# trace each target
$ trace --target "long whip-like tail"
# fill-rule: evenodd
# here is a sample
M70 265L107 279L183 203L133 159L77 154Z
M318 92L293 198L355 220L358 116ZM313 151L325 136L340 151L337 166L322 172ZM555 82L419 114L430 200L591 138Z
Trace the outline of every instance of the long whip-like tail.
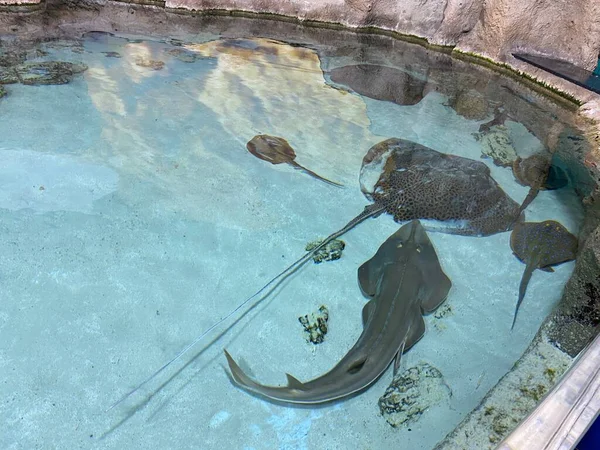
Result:
M511 326L511 330L513 329L516 322L517 314L518 314L518 310L524 298L526 291L528 285L531 278L532 274L537 267L533 264L527 264L520 283L519 290L519 295L517 304L515 310L513 321Z
M191 342L171 359L138 385L105 410L106 413L123 402L139 390L179 359L206 336L210 332L227 320L278 280L294 272L304 264L318 251L330 242L345 233L358 224L370 217L375 217L384 212L385 208L376 204L368 206L357 216L349 222L341 229L330 235L326 238L316 247L291 264L265 284L257 291L212 325Z

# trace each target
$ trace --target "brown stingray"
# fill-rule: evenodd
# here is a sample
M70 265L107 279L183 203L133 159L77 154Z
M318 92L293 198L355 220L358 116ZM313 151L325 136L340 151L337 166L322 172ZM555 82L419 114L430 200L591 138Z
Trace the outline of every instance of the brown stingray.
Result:
M517 258L526 264L519 288L519 294L511 329L514 327L519 307L525 295L528 284L535 269L553 272L551 266L574 260L576 256L578 244L577 238L558 222L549 220L536 223L530 222L516 223L511 234L510 247Z
M502 108L496 107L494 111L494 115L493 119L485 123L480 125L479 132L488 133L493 126L499 126L504 125L505 121L510 118L507 112Z
M343 185L329 180L322 177L310 170L302 166L295 161L296 155L293 149L284 138L263 134L254 136L247 144L247 148L249 152L260 159L267 161L274 165L284 163L289 164L296 169L300 170L319 180L323 181L331 185L342 187Z
M545 153L538 153L524 159L519 157L512 163L512 170L516 180L521 185L530 187L529 192L520 207L520 211L523 211L536 197L540 190L553 189L557 189L565 186L568 181L563 171L557 167L552 165L552 155Z
M364 64L346 66L333 69L330 73L331 80L335 83L344 85L361 95L378 100L390 101L400 105L414 105L420 102L424 95L424 90L427 84L427 80L417 78L401 70L385 66Z
M537 197L539 190L544 189L550 168L550 155L539 153L531 156L525 159L518 157L513 163L512 168L515 178L519 184L531 187L528 194L520 207L521 212Z

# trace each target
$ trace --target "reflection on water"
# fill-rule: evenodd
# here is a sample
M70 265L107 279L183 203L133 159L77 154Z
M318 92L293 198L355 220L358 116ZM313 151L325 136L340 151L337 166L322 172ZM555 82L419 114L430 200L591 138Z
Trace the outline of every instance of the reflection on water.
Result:
M17 441L30 448L42 438L49 447L90 446L101 448L345 448L351 440L364 447L432 448L472 409L521 354L559 297L574 263L557 266L555 273L534 271L514 331L510 331L524 265L511 253L506 223L487 238L428 233L452 286L443 307L425 319L424 337L405 355L396 381L388 371L370 389L346 401L316 409L290 409L248 395L231 384L222 368L224 346L255 370L256 379L269 385L283 384L282 373L291 372L304 382L329 371L358 340L364 303L357 285L357 270L398 227L388 214L363 222L346 235L343 257L299 270L215 343L217 332L151 383L108 414L97 415L298 257L308 243L333 232L361 211L367 203L360 188L370 181L372 198L386 193L380 174L408 177L422 152L400 165L389 148L382 147L368 174L361 173L362 160L373 145L392 137L412 141L444 154L462 156L490 179L514 212L522 203L528 223L554 219L576 234L582 219L581 197L591 192L591 181L572 156L590 151L569 113L510 80L412 45L357 36L335 45L310 37L310 46L263 37L143 39L93 32L78 40L60 40L0 51L0 78L8 95L0 99L0 236L0 394L10 399L0 405L0 416L12 429L0 437L0 448L12 448ZM69 62L86 71L72 71L67 85L25 86L16 67L60 61ZM327 336L316 345L305 340L299 318L324 306L327 313ZM279 164L265 164L245 147L261 135L279 139ZM441 211L450 206L468 209L482 193L465 189L432 200ZM406 195L415 211L424 205L414 184L402 181L393 195ZM440 178L423 176L423 192L434 192ZM319 176L307 176L294 170L294 163ZM418 397L416 409L404 408ZM341 182L343 189L321 181ZM400 219L408 213L398 204Z

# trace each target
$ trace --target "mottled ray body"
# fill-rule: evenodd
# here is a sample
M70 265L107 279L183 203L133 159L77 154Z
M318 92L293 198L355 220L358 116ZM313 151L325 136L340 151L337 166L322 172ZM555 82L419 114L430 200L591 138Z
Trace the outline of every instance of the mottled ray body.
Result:
M247 144L247 148L250 153L258 158L275 165L284 163L290 165L296 169L300 170L317 179L331 185L341 187L341 184L331 181L302 166L295 161L296 155L294 150L286 140L280 137L263 134L254 136Z
M431 219L426 225L426 229L434 229L448 233L475 236L485 236L510 230L514 222L519 216L519 205L505 193L491 176L489 168L482 162L453 155L441 153L417 143L400 139L389 139L372 147L363 160L360 183L363 193L376 204L380 205L399 222L415 219Z
M376 254L358 269L358 278L361 289L370 299L362 311L363 331L355 344L341 360L325 374L304 384L287 373L287 386L279 387L261 385L245 374L229 354L225 351L233 379L243 389L271 400L295 404L319 404L343 398L363 390L377 380L394 359L394 375L398 369L402 354L420 340L426 330L422 315L433 311L444 301L452 284L442 270L435 251L424 229L417 219L404 225L381 245Z
M553 189L557 189L565 186L568 182L566 175L561 169L551 164L552 155L543 153L538 153L524 159L519 157L512 163L512 168L515 178L519 184L530 187L528 194L520 206L520 211L525 210L530 203L535 199L540 190Z
M548 221L533 223L534 222L517 223L511 233L510 244L512 250L519 260L525 263L526 267L520 283L518 299L511 329L514 328L518 311L526 292L528 284L535 269L553 272L552 266L576 259L578 244L577 238L558 222L549 220Z

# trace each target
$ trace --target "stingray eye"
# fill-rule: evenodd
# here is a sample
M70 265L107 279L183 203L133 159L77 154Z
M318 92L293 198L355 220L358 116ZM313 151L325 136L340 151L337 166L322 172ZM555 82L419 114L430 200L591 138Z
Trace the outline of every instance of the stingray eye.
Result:
M403 246L403 242L401 241L399 241L397 245L397 248L402 248Z
M422 248L419 244L416 248L416 250L419 254L420 252L421 254Z

